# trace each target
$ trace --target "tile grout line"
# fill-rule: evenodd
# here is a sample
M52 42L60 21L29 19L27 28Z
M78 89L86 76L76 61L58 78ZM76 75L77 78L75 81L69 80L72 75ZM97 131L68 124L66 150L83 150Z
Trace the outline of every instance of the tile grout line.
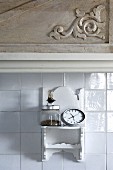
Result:
M42 128L41 131L41 159L42 163L41 166L41 170L43 170L43 166L42 155Z
M41 170L43 170L43 166L42 155L42 128L41 131L41 162L42 160L41 166ZM43 80L43 73L41 73L41 87L43 88L44 83ZM39 122L41 119L41 111L40 114L40 119ZM40 108L39 109L40 111Z
M85 136L86 132L85 125L86 125L84 121L84 163L85 161L84 165L85 169L86 170L86 166L85 157L86 157L85 150L85 140L86 134ZM86 77L84 72L83 74L83 78L84 82L83 80L84 92L84 114L86 112L85 109L85 94L86 88L85 90L85 85ZM86 115L85 114L85 116L86 116Z
M0 155L7 155L16 156L20 156L20 154L16 154L12 153L13 154L7 153L0 153Z
M62 163L62 170L64 170L64 153L63 151L62 156L63 156Z
M105 74L106 76L106 106L105 119L106 120L105 123L105 133L106 141L105 139L106 143L105 147L106 145L106 152L105 150L106 154L105 153L106 157L105 160L106 160L105 164L106 163L105 167L106 165L106 170L107 170L107 73Z
M63 86L66 86L66 73L63 73Z
M21 170L21 96L22 84L22 75L21 77L22 74L20 72L19 76L20 74L20 170Z
M21 170L21 90L20 92L20 170Z
M44 84L43 79L43 73L41 73L41 83L42 89Z

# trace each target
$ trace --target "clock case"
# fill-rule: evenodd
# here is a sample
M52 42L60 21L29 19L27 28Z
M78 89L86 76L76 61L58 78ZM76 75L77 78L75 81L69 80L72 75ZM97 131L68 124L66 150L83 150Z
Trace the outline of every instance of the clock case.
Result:
M85 115L81 110L77 109L66 109L61 115L61 120L64 124L65 125L72 126L76 126L80 123L85 119ZM82 117L80 121L75 123L76 124L71 124L64 120L64 113L65 113L69 111L74 111L72 110L77 111L81 114ZM69 113L67 113L67 114L68 114Z

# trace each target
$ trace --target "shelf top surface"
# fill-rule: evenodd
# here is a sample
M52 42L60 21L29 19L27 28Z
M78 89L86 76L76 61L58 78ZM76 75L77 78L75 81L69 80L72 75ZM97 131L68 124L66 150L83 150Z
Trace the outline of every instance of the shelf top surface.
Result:
M68 126L41 126L42 129L46 128L51 129L81 129L81 127L79 126L70 127Z

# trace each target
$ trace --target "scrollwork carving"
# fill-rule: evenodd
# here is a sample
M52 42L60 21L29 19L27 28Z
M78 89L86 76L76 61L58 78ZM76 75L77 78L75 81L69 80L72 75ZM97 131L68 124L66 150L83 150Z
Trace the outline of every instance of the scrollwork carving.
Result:
M96 37L104 40L105 39L105 35L106 34L102 33L102 29L105 29L105 22L102 22L101 13L105 8L105 6L104 5L100 5L92 9L92 11L87 13L83 12L82 12L78 9L76 9L76 16L69 28L66 31L63 26L59 25L55 26L51 32L50 32L49 36L55 38L57 40L58 40L69 37L71 35L75 38L80 38L84 40L85 39L88 37Z

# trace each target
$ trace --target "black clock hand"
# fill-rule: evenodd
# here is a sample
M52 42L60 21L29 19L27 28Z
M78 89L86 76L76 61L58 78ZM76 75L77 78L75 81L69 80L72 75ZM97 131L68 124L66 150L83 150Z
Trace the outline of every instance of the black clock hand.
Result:
M71 117L67 119L71 119L72 117L74 120L74 115L70 113L71 115Z
M71 117L67 119L69 119L73 118L74 122L75 121L74 116Z
M80 113L78 113L73 116L74 117Z
M74 118L74 116L70 117L68 119Z
M76 120L74 119L76 115L80 114L78 113L74 115L70 114L73 115L69 118L67 119L69 119L73 118L74 122Z
M69 119L73 118L73 120L75 116L79 114L80 113L78 113L74 115L73 116L70 112L71 116L71 117L67 119Z

